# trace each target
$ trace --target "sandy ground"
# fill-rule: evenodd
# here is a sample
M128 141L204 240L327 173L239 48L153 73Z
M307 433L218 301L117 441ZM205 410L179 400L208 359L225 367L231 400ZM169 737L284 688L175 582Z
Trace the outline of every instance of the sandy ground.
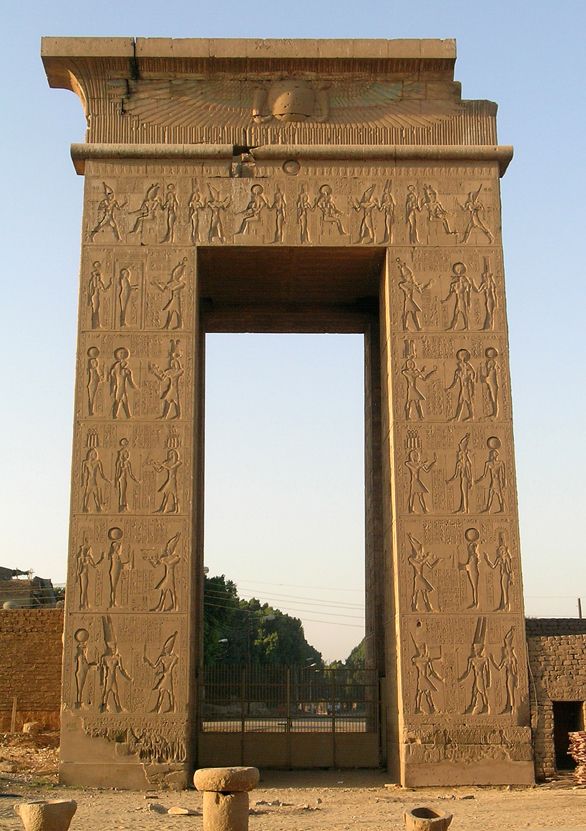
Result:
M455 831L537 831L544 828L553 831L586 831L586 787L575 787L571 778L527 788L477 788L409 790L388 784L383 772L320 771L316 772L263 772L260 788L251 793L250 831L369 831L397 831L404 828L403 812L408 808L424 805L454 814L451 828ZM0 734L0 831L15 831L22 828L20 821L13 813L13 805L20 800L66 798L78 801L78 810L71 825L72 831L188 831L202 831L201 794L191 791L178 793L162 792L151 793L65 788L57 784L57 736L49 734L37 737ZM198 815L176 816L165 813L171 806L195 810Z

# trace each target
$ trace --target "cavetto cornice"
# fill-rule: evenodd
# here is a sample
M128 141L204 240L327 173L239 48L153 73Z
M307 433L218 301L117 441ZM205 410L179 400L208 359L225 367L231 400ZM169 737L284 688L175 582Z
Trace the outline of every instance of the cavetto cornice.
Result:
M496 105L487 101L463 101L460 84L454 81L456 50L454 40L274 40L106 38L43 38L42 57L50 86L72 90L79 96L87 116L87 143L158 144L229 144L239 146L280 145L422 145L496 145Z

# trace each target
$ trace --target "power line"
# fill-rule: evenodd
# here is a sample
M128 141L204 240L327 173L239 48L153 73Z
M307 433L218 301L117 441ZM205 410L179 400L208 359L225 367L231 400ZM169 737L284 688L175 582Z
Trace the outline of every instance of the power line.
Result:
M336 621L338 620L319 620L308 618L304 618L303 623L310 622L314 623L327 624L346 627L364 629L364 624L352 624ZM234 607L235 611L240 611L246 614L257 615L257 611L242 609L238 609L238 607ZM233 608L209 603L205 605L217 608Z
M312 609L305 609L289 606L289 609L295 612L304 612L315 613L315 612L337 618L341 617L358 620L363 620L361 616L348 615L341 613L329 612ZM236 606L232 606L228 604L222 604L206 602L204 596L204 604L214 608L222 608L237 611L245 612L249 614L257 614L262 613L262 610L253 610L243 609Z
M364 608L364 604L357 604L345 603L337 601L333 601L321 600L317 598L306 597L302 597L294 595L268 594L263 591L257 592L258 595L257 600L264 596L280 601L297 600L308 603L312 603L325 606L359 610ZM205 594L212 594L221 597L225 597L227 593L205 588ZM250 590L245 590L246 594L250 594Z
M335 591L358 592L364 592L364 587L360 588L344 588L331 586L325 586L290 584L279 582L272 582L255 580L254 584L273 586L281 586L287 588L314 589ZM233 582L240 584L252 583L252 581L245 579L233 578Z

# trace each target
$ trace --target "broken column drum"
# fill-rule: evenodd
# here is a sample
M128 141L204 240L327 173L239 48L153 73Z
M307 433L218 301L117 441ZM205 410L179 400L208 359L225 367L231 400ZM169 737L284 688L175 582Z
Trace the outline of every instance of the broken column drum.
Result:
M229 768L206 768L195 771L194 784L197 789L203 792L203 831L247 831L249 823L249 792L258 786L260 776L258 769L251 767L233 767Z
M529 783L533 778L504 286L499 183L513 152L496 141L496 106L489 101L465 101L454 77L454 41L206 40L45 38L43 58L50 85L78 93L87 118L86 142L72 146L75 169L85 177L67 606L65 612L61 781L81 785L185 787L197 761L197 671L201 664L203 552L203 380L205 332L362 332L365 338L366 574L367 664L384 677L381 761L403 785Z
M14 804L14 811L20 818L26 831L68 831L72 819L77 809L77 803L73 800L31 800Z

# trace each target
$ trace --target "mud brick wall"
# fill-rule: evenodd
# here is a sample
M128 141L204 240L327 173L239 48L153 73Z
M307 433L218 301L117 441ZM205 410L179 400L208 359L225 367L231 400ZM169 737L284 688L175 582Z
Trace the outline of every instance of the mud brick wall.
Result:
M17 697L17 731L28 721L38 721L46 727L59 728L62 652L63 609L12 609L0 611L0 730L10 730L13 698Z
M531 710L533 731L536 776L539 780L556 775L554 739L553 701L586 701L586 620L574 619L527 619L526 630L530 671Z

